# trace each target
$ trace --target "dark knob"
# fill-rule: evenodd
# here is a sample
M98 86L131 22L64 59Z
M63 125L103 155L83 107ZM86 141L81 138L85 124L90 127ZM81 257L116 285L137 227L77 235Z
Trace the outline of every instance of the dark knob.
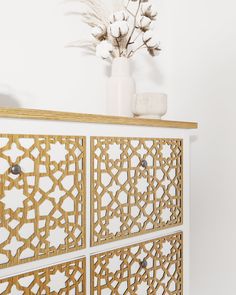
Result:
M141 160L141 163L140 163L143 168L147 168L148 164L146 160Z
M146 268L147 266L147 262L148 261L144 260L140 262L141 267Z
M13 165L10 169L11 173L15 175L17 175L21 174L21 170L22 171L20 166L16 164L17 165Z

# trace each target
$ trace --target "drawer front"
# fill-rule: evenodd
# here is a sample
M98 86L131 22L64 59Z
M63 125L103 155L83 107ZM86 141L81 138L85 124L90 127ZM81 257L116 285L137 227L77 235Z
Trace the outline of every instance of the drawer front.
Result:
M83 258L78 260L63 264L38 270L21 275L9 278L4 280L0 280L0 294L42 294L57 294L86 295L86 260L87 259Z
M7 135L1 135L0 140L0 213L0 268L11 266L18 264L69 252L80 249L85 247L85 138L81 137L57 136Z
M154 139L126 138L92 137L91 142L91 223L92 228L91 239L92 246L154 231L182 224L183 214L182 202L183 180L183 143L181 139Z
M183 237L181 231L179 233L142 243L95 255L91 257L91 268L92 290L91 294L97 295L124 294L135 294L139 295L152 294L165 295L163 294L179 295L183 295Z

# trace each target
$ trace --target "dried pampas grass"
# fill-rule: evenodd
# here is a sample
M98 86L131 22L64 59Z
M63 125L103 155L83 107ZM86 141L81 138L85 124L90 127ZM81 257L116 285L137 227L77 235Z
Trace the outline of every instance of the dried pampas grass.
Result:
M109 23L109 18L111 14L115 11L122 10L125 8L124 5L124 0L73 0L82 3L87 9L87 11L80 13L80 15L83 21L87 24L92 27L103 24L107 26Z

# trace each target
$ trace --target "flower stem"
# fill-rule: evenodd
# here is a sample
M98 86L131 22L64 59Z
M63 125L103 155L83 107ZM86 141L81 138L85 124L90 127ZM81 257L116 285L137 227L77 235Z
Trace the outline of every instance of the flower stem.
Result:
M141 4L141 0L139 0L138 7L136 12L134 16L134 26L132 31L128 40L125 48L127 49L130 44L131 39L135 31L136 27L136 21L137 17Z
M117 38L115 38L117 45L119 53L119 57L121 57L121 51L119 42Z
M140 31L134 39L135 40L130 41L129 45L130 44L136 43L135 42L142 33L142 31Z
M129 0L126 6L125 7L126 11L131 15L134 17L135 15L133 13L133 11L132 13L128 7L130 3L131 0Z
M146 47L145 43L144 43L138 47L134 50L131 50L128 55L128 58L133 56L138 50L144 47Z

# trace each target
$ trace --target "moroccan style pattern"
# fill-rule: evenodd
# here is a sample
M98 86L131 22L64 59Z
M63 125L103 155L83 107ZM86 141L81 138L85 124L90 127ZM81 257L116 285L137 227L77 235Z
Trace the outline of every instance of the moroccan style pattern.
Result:
M147 294L168 295L183 295L183 241L182 232L176 234L142 243L95 255L91 257L91 278L93 282L92 287L92 294L96 295L111 294L142 295Z
M24 295L35 294L55 294L53 295L62 294L86 295L86 260L87 259L83 258L78 260L39 270L28 273L3 280L0 280L0 294Z
M0 135L0 244L0 268L6 267L43 258L74 251L85 247L85 137L57 136L9 135ZM20 166L21 172L16 175L11 170L16 164Z
M109 242L133 236L182 224L182 218L183 210L182 206L183 176L183 144L181 139L155 139L125 138L93 137L91 140L91 204L92 212L91 223L92 227L91 240L92 246Z

